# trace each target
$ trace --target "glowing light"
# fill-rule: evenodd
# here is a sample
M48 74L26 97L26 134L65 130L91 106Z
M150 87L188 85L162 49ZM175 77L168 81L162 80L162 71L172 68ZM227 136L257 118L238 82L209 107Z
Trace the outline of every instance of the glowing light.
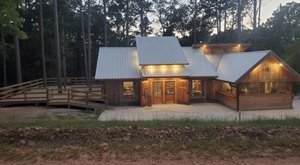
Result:
M208 45L203 45L204 48L208 47L206 46Z
M284 65L281 63L278 65L281 67Z
M236 45L239 47L241 47L241 44Z

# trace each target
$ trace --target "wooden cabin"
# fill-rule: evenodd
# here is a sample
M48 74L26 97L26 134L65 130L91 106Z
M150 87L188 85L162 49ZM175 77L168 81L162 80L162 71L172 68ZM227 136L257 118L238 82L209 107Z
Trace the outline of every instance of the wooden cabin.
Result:
M262 51L244 52L251 45L245 44L201 44L190 47L181 47L178 41L175 37L137 37L136 40L137 47L100 47L95 79L104 81L105 91L109 104L114 105L134 105L149 106L153 104L187 104L195 102L208 102L217 101L236 110L292 108L293 93L292 88L293 83L300 81L300 76L274 53L271 51Z

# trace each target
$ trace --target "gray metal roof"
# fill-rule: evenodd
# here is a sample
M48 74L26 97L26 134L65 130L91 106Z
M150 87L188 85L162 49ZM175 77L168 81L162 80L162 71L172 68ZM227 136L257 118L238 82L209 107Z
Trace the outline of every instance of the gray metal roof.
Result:
M97 66L96 70L95 79L134 79L141 78L141 74L138 62L137 52L136 48L126 47L101 47L99 50Z
M217 79L223 81L231 82L235 83L236 82L246 73L260 62L266 56L272 51L268 50L266 51L258 51L248 52L232 53L224 55L222 57L219 64L217 71L218 75Z
M208 54L204 56L207 58L207 59L212 65L215 69L216 71L218 67L221 59L222 57L222 55L214 55L216 54L212 55Z
M170 66L154 67L156 66L150 67L143 67L142 70L142 77L146 78L163 77L189 77L190 75L188 71L187 70L186 66L182 65L179 65L175 66Z
M205 55L201 53L198 49L194 49L191 47L182 47L182 49L187 59L188 59L189 65L186 66L190 75L190 77L217 77L217 74L211 63L206 59Z
M186 65L188 64L188 60L187 60L179 43L176 37L136 37L136 41L138 53L139 63L141 65L178 65L176 64Z

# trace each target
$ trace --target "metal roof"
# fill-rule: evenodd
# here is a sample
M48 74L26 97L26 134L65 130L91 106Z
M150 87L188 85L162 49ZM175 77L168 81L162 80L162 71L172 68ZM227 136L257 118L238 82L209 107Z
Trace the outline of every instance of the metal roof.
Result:
M210 63L211 63L215 70L217 70L219 64L222 57L222 55L215 55L211 54L213 55L208 54L206 55L205 56Z
M137 52L136 48L128 47L100 47L99 52L96 71L95 78L96 79L136 79L141 78L141 74L138 62Z
M146 78L163 77L189 77L190 75L188 71L187 70L186 66L182 65L172 65L170 66L151 66L143 67L142 70L142 77Z
M186 66L190 75L190 77L217 77L217 74L215 70L212 65L206 58L198 49L194 49L191 47L182 47L182 49L187 59L188 59L189 65Z
M139 62L140 65L187 65L188 61L185 56L181 47L176 37L170 37L136 37L136 41L138 54Z
M232 53L224 55L223 54L217 69L218 76L217 79L223 81L231 82L235 83L237 81L246 73L259 63L266 56L272 51L268 50L266 51L256 51L250 52Z

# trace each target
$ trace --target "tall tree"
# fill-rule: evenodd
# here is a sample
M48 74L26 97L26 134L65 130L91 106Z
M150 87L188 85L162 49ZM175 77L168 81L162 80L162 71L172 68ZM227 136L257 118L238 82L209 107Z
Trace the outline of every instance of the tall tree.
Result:
M259 0L258 11L258 24L256 25L260 26L261 18L261 10L262 0Z
M104 21L103 20L104 24L104 46L107 47L107 17L106 19L107 15L107 0L103 0L103 7Z
M7 76L6 69L7 71L6 64L6 55L7 57L6 46L5 37L3 31L1 31L1 37L2 45L2 49L3 55L2 53L3 57L3 85L6 86L7 84Z
M129 4L129 0L126 0L126 45L128 48L130 43L129 38L129 20L130 22L129 17L129 6L130 8Z
M17 83L22 83L22 78L21 65L20 52L19 37L16 35L14 35L15 50L16 60L16 73Z
M88 20L87 26L87 30L88 46L88 52L87 56L88 66L88 71L87 84L89 89L91 89L91 21L90 17L91 11L90 13L91 4L91 0L88 0L88 7L87 22Z
M241 42L241 34L242 28L241 30L242 26L242 6L241 2L242 4L241 0L238 0L237 11L237 28L238 38L238 42Z
M62 87L62 78L61 80L62 76L61 71L62 71L61 66L61 60L60 49L59 38L58 15L57 4L57 0L54 0L54 5L53 3L54 11L54 25L55 41L55 45L57 60L57 79L59 92L63 92L61 91Z
M41 51L42 67L43 75L44 87L48 86L47 85L47 79L46 70L45 53L45 49L44 38L44 34L43 17L43 1L41 0L39 0L39 6L40 12L39 10L40 18L40 31L41 47Z
M61 48L62 56L62 60L63 76L64 87L66 90L67 82L67 71L66 60L65 45L65 33L64 20L64 16L62 16L61 21L62 21L61 28L62 26L61 30L62 28L61 35L61 43L62 47Z
M258 8L257 4L257 0L253 0L253 30L256 29L257 25L257 6Z
M82 0L80 0L80 10L81 24L82 36L83 52L84 60L85 76L87 79L88 75L88 64L87 59L86 44L85 30L84 21L84 17L82 9L83 8L82 4Z
M194 7L193 22L193 44L196 44L197 43L197 39L196 30L197 22L198 8L198 4L197 0L194 0Z

